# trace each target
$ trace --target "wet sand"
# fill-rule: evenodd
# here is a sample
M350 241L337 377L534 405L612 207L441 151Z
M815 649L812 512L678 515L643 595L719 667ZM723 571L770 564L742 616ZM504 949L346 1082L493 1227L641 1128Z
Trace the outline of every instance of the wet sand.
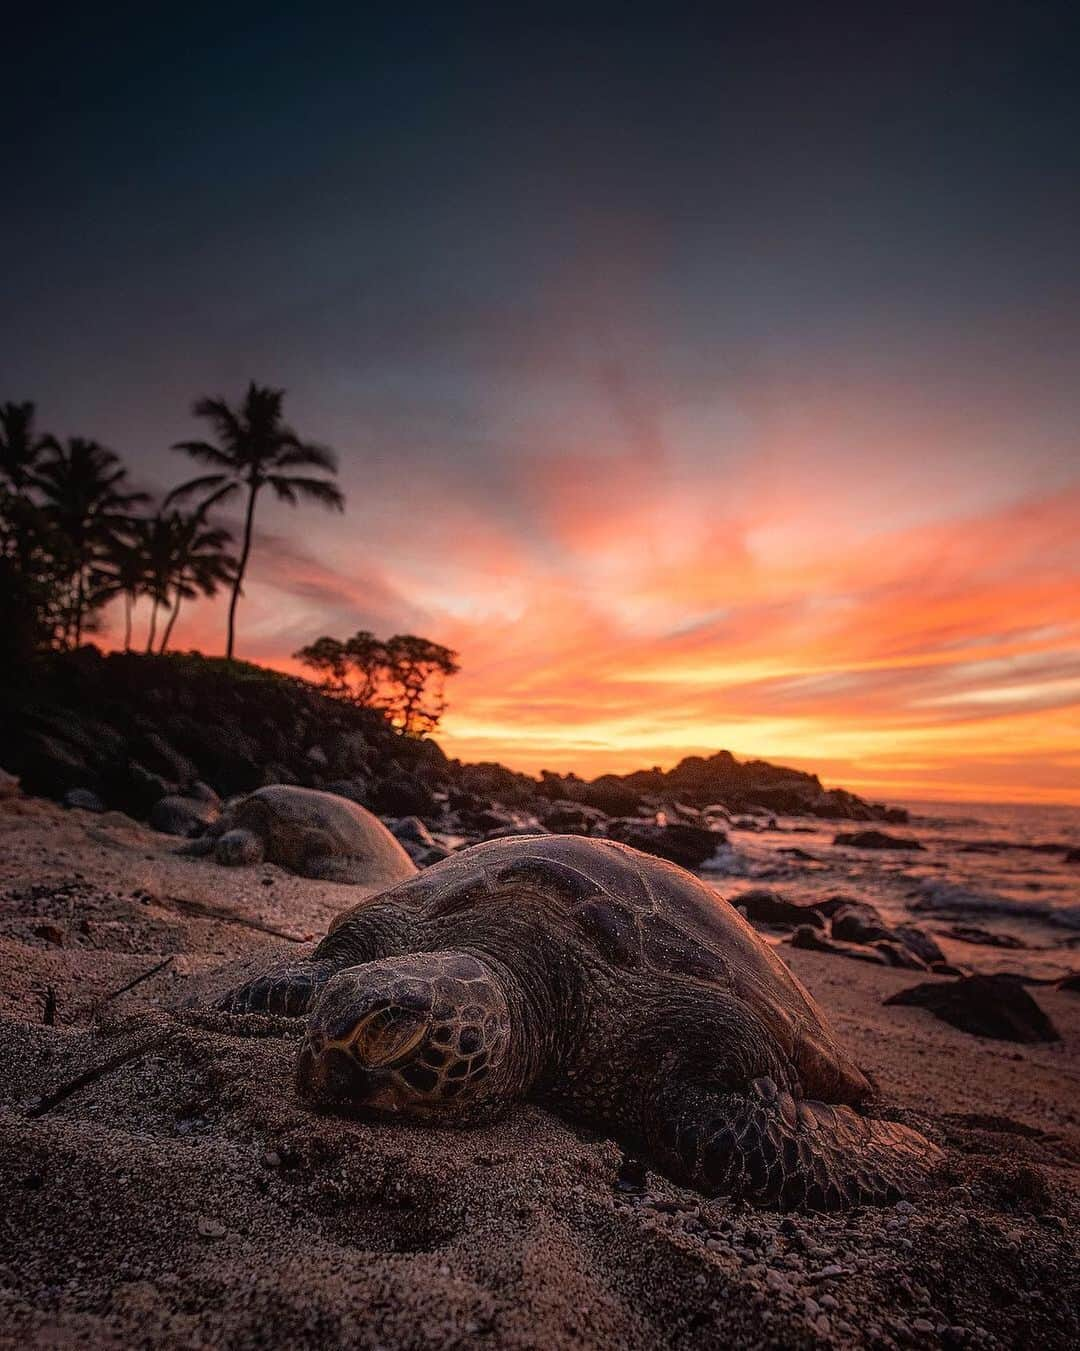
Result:
M176 843L114 813L99 817L17 797L0 803L0 1346L131 1347L514 1347L1074 1345L1079 1335L1075 1223L1080 1197L1080 995L1039 987L1032 992L1063 1034L1061 1044L1031 1047L973 1038L912 1007L882 1007L881 999L923 977L811 952L780 949L874 1078L889 1114L919 1127L947 1149L947 1167L932 1194L898 1206L829 1217L770 1213L704 1198L649 1171L641 1188L627 1187L620 1148L526 1104L496 1125L464 1132L366 1124L304 1111L290 1091L296 1029L285 1020L239 1020L182 1006L191 994L207 995L283 949L299 952L359 890L294 878L269 865L242 871L171 856Z

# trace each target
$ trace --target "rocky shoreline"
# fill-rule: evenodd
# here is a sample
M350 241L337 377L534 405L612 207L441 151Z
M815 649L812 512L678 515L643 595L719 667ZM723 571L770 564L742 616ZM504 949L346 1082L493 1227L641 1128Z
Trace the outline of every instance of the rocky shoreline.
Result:
M587 779L545 771L537 779L494 763L464 764L446 757L435 741L399 737L380 714L328 697L310 683L261 668L191 655L155 657L84 649L50 659L30 680L4 690L0 699L0 767L19 778L25 791L91 810L117 810L175 834L196 834L211 820L220 800L273 782L299 784L335 792L390 819L417 818L417 840L431 862L440 846L423 831L469 843L522 829L607 836L696 868L722 845L728 824L764 828L773 813L857 822L904 823L906 811L868 802L840 788L825 789L815 775L761 761L738 762L729 752L688 757L668 772L656 769Z

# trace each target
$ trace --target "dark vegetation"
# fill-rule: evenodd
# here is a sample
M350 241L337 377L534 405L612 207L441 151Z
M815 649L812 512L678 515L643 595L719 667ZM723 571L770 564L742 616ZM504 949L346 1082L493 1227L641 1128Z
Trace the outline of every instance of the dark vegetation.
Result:
M123 598L126 650L133 645L133 610L143 597L151 602L145 651L166 652L182 602L230 586L226 655L234 653L236 612L251 551L256 503L264 488L292 506L304 499L341 510L345 499L328 476L336 472L336 458L329 449L302 440L282 419L283 391L251 384L237 409L219 398L197 400L192 413L210 423L216 439L184 441L173 447L215 471L179 485L153 511L149 495L135 488L119 455L95 441L75 436L63 442L37 428L33 403L7 403L0 407L0 657L6 664L27 663L43 652L77 649L99 626L106 605ZM244 496L245 517L239 558L230 552L231 531L210 521L209 513L238 494ZM198 497L195 509L185 512L177 504ZM158 616L163 609L167 617L158 639Z

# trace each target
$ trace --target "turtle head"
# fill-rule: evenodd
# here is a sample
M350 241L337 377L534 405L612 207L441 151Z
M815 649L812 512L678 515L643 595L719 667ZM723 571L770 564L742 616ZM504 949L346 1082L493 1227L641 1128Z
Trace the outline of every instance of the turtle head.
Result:
M345 970L327 984L312 1009L296 1072L299 1096L315 1105L383 1115L425 1118L474 1116L499 1104L511 1045L511 1018L501 979L482 961L468 954L442 952L381 960Z

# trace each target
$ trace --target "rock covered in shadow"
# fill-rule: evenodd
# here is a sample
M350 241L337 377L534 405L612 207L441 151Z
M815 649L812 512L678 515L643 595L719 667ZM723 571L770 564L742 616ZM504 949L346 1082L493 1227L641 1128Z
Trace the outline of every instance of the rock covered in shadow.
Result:
M896 836L880 831L871 829L869 830L837 833L833 841L834 845L863 849L923 851L924 847L920 842L912 837Z
M872 905L861 902L852 902L839 908L832 916L831 933L833 938L843 942L869 944L894 938L893 932L885 923L879 911Z
M158 800L150 811L149 823L152 828L165 834L191 838L198 836L218 819L220 812L219 806L213 802L179 795L169 795Z
M616 818L609 822L607 828L608 837L647 853L672 861L687 869L697 868L711 858L727 841L723 832L681 823L664 824L637 818Z
M955 925L940 931L942 935L952 940L974 945L995 947L1013 950L1023 949L1028 946L1024 941L1013 935L995 932L973 925Z
M1019 982L1006 976L977 974L947 983L924 983L896 993L883 1001L887 1005L908 1005L925 1008L950 1025L975 1035L1024 1043L1039 1043L1059 1041L1060 1035L1046 1014Z
M886 956L872 947L837 942L828 938L819 930L807 924L796 929L790 940L792 947L848 957L879 965L887 965Z
M734 898L733 904L744 911L750 922L778 928L794 928L805 925L821 930L825 929L825 919L817 909L811 906L790 901L770 889L751 889Z

